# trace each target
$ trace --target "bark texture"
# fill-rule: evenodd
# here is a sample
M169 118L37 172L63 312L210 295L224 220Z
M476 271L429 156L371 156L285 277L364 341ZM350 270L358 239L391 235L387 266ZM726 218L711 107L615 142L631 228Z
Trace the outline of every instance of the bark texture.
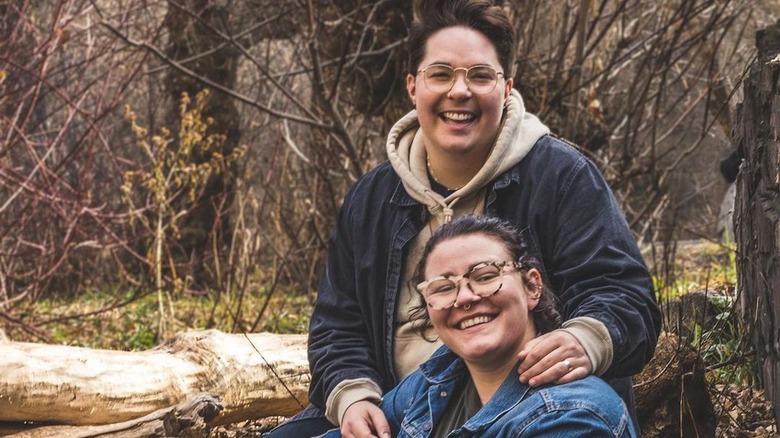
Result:
M670 333L663 333L660 337L652 360L634 380L636 411L643 438L710 437L714 437L717 424L713 406L709 396L704 375L704 367L698 354L686 340L682 342L678 336Z
M737 181L736 212L736 235L741 316L752 334L768 399L772 401L776 420L780 419L780 53L780 21L756 34L759 55L744 82L744 100L738 109L734 139L743 160Z
M218 399L207 394L197 394L176 406L162 409L137 419L113 424L94 426L50 426L30 428L26 430L23 429L7 433L14 438L94 438L98 437L127 438L173 437L190 438L205 438L209 436L208 422L213 420L219 413L221 409L221 404ZM1 429L0 436L6 436Z
M177 406L198 394L205 393L217 398L221 408L218 415L210 415L209 426L277 415L288 416L306 407L309 378L305 335L277 335L264 333L247 335L232 335L210 330L180 334L157 348L143 352L125 352L25 343L0 343L0 421L30 421L85 425L109 424L134 420L159 410Z

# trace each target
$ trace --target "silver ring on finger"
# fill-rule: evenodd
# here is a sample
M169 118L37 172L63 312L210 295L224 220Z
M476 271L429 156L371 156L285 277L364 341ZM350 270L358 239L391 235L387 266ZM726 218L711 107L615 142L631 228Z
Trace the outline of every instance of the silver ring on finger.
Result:
M567 372L572 370L573 367L570 360L568 359L566 359L561 362L567 369Z

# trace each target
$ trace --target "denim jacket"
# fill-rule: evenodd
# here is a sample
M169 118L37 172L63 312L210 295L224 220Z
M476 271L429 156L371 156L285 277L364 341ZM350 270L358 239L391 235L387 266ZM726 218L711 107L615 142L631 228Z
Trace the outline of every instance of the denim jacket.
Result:
M660 329L660 313L655 300L651 279L620 209L607 184L594 164L570 145L551 135L543 136L519 163L496 178L487 187L485 214L501 217L524 229L540 255L548 282L562 303L562 314L565 319L581 316L596 318L607 326L613 345L613 361L603 378L626 377L638 373L652 356ZM393 360L396 300L408 245L426 222L427 209L407 194L400 179L387 162L363 176L348 192L331 237L327 261L311 321L308 352L312 380L309 395L312 406L301 418L322 415L326 398L338 383L346 379L367 378L377 383L385 393L398 383ZM630 400L630 379L610 381L624 400Z
M515 373L511 372L489 401L472 417L460 427L449 433L448 438L461 438L480 437L484 438L535 437L632 438L638 436L625 405L618 395L600 378L593 376L566 384L532 388L519 382ZM443 345L430 359L383 398L381 407L390 425L392 436L400 438L428 438L434 429L434 423L443 416L451 394L469 378L464 362ZM341 436L339 430L331 430L323 438L337 438Z

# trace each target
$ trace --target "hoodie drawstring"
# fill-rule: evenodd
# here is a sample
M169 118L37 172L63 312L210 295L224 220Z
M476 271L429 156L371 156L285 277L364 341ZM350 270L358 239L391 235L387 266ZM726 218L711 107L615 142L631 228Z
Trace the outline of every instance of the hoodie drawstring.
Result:
M456 197L448 204L436 193L426 189L422 191L430 198L430 199L434 201L437 205L429 209L432 213L435 213L436 208L440 207L442 212L443 218L443 224L449 223L452 219L454 214L454 207L461 198L462 197Z

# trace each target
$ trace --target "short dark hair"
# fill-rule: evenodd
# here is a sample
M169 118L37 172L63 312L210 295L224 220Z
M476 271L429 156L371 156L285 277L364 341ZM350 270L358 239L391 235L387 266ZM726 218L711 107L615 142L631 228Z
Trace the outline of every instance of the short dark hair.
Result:
M529 268L536 268L542 276L539 302L532 313L536 329L541 333L546 333L560 327L562 319L558 309L558 301L556 296L546 284L543 268L540 261L521 232L509 222L499 218L481 215L465 215L455 219L439 228L426 243L412 278L412 287L424 280L425 271L428 259L433 250L441 243L457 237L476 234L482 234L503 244L514 260ZM412 320L422 320L426 326L430 326L430 319L427 312L427 308L423 299L422 305L412 309ZM527 273L527 269L522 269L522 276L525 287L536 287L531 283Z
M504 77L512 77L515 58L515 33L512 25L502 7L503 1L475 0L415 0L415 17L409 31L409 67L411 74L416 74L425 55L425 45L430 36L442 29L455 26L461 26L473 29L485 35L491 42L496 50L500 64L504 71Z

